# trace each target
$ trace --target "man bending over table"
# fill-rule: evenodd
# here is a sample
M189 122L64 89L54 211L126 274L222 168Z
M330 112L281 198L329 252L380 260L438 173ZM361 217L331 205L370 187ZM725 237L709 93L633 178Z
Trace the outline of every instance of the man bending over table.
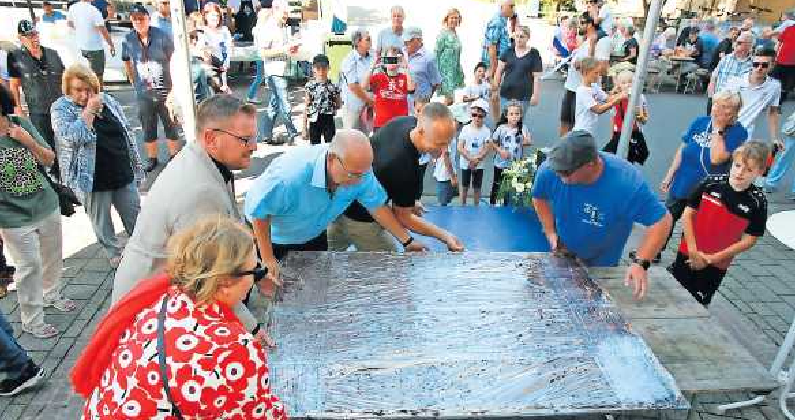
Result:
M598 152L593 137L585 131L573 131L564 136L552 150L547 160L537 171L533 189L533 204L551 248L556 253L576 257L588 266L616 266L635 222L649 227L637 251L632 256L633 261L627 272L625 284L633 286L635 299L642 299L648 288L647 271L653 258L663 245L671 226L671 218L666 209L653 192L638 169L623 159L610 154Z

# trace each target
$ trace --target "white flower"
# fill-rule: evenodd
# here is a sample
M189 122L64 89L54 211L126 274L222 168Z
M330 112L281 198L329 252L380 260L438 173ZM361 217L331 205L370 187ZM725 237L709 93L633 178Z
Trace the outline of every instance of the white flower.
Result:
M520 183L516 183L514 187L517 193L523 193L525 189L525 185Z

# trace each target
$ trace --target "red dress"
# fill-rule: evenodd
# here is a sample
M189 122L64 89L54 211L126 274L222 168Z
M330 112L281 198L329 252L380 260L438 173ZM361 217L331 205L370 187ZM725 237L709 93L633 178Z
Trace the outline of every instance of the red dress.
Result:
M171 286L165 324L165 339L170 392L185 419L253 419L286 420L284 405L270 391L266 352L261 345L240 323L229 307L218 303L198 305L188 296ZM100 382L84 406L82 419L176 419L170 413L171 406L163 391L158 361L157 344L157 317L162 299L158 299L156 303L142 311L136 318L132 326L126 329Z

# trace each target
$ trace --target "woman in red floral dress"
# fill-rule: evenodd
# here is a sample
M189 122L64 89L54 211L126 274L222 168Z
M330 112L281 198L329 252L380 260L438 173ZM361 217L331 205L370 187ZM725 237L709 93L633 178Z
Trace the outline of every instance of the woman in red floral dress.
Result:
M234 221L217 216L203 220L170 239L167 274L147 280L111 308L73 369L72 382L76 392L87 398L82 419L178 419L174 406L185 419L255 419L286 420L285 406L270 390L266 353L260 342L240 324L230 307L243 299L255 280L261 279L266 274L256 261L253 238L245 227ZM164 389L158 351L158 328L161 309L165 310L164 321L165 368L168 382L168 396Z

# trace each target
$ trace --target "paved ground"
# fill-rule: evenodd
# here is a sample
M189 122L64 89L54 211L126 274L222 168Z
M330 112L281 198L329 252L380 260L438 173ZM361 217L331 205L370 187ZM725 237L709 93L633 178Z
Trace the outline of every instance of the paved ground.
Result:
M0 309L13 323L20 342L37 362L42 363L51 374L47 383L37 391L12 398L0 398L0 419L77 419L83 401L71 393L68 383L68 372L108 305L113 273L96 244L87 218L82 212L64 221L65 294L79 303L78 310L66 315L47 310L47 319L64 332L60 337L44 340L35 339L28 335L20 335L18 307L14 293L0 300ZM759 242L756 247L736 259L720 291L722 306L718 315L737 329L765 365L770 364L776 346L780 344L795 314L795 283L791 281L795 266L795 253L768 235ZM643 170L650 182L658 184L679 141L678 136L696 116L703 113L705 98L693 95L649 94L652 114L647 133L653 154ZM558 110L561 94L560 82L544 81L542 104L531 112L530 124L537 145L549 145L556 139ZM697 415L704 420L724 418L763 419L783 419L775 407L765 406L731 412L722 416L715 414L715 406L723 402L745 399L748 395L721 394L700 399ZM274 154L283 148L262 145L251 169L239 175L238 192L245 192L253 177L260 173ZM128 87L111 85L110 90L124 103L127 116L137 122L135 105ZM794 208L795 204L779 194L771 196L771 213ZM352 11L361 21L370 23L372 9L363 6ZM601 121L600 138L606 143L609 129L608 121ZM425 191L431 193L435 190L432 180L427 177ZM785 115L792 113L795 103L791 102L785 105ZM479 12L466 9L465 22ZM299 103L300 93L294 92L291 99L293 103ZM240 79L237 90L244 90L245 77ZM669 249L664 256L669 262L673 255ZM426 195L425 202L434 203L434 197ZM490 174L483 183L490 186ZM406 4L407 11L417 10ZM792 174L784 185L792 182ZM301 109L295 108L296 117ZM442 4L452 3L446 0Z

